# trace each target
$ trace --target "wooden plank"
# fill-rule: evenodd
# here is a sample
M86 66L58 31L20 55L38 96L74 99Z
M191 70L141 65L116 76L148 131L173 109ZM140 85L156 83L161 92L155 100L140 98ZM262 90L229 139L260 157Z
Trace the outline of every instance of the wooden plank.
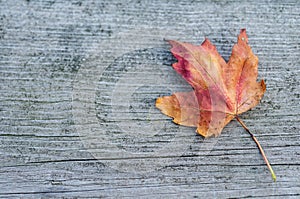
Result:
M38 1L0 1L0 88L0 197L6 198L33 197L122 197L157 198L162 197L203 198L254 197L291 198L300 196L299 109L299 61L300 5L298 1L279 2L257 1L240 2L228 1L171 2L167 1L134 1L125 3L121 1ZM221 137L205 140L195 134L195 129L176 125L154 107L156 97L179 91L191 89L170 67L174 60L164 39L175 39L199 44L206 36L216 45L221 55L227 60L240 28L247 28L250 44L259 58L259 78L266 79L267 91L259 106L242 115L243 120L259 139L278 177L278 181L274 183L254 143L237 122L231 122L223 131Z

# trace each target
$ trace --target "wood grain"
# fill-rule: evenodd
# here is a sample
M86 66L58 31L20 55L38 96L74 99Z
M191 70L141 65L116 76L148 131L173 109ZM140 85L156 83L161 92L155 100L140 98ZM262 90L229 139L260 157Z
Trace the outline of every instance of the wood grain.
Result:
M54 1L29 0L25 1L0 1L0 144L0 198L15 198L65 197L74 198L92 197L185 198L244 198L248 197L295 198L300 196L300 139L299 78L300 64L299 60L300 6L298 1L277 2L259 1L236 2L232 1L181 1L176 3L169 1L85 1ZM234 121L227 126L219 138L204 140L195 133L195 129L176 125L153 106L156 98L173 92L191 89L170 67L174 60L164 39L173 39L200 44L206 36L216 45L221 55L228 59L240 28L246 28L252 48L259 58L259 78L266 79L267 91L259 106L240 116L263 146L277 176L277 182L273 183L270 175L254 143L240 125Z

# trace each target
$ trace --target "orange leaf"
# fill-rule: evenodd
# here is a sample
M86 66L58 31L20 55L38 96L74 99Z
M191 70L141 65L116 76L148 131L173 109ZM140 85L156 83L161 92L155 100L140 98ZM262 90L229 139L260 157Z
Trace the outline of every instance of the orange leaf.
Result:
M169 41L172 47L171 51L178 61L171 66L193 87L193 92L179 92L172 95L158 98L155 106L168 116L172 117L174 122L181 125L197 127L197 132L204 137L218 136L226 125L240 114L247 111L257 105L265 92L266 88L264 81L256 82L257 76L258 58L253 53L248 43L248 38L246 34L246 30L242 29L238 38L238 42L234 45L231 56L227 64L217 51L215 46L207 39L199 46L192 45L192 44L175 41Z

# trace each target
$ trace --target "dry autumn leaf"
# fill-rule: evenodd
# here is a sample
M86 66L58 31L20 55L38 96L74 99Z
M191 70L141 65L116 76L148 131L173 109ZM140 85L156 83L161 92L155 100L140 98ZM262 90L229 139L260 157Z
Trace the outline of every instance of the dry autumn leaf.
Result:
M192 86L193 91L189 92L179 92L169 96L160 97L156 101L156 107L161 110L164 114L173 118L173 122L180 125L197 127L197 132L206 138L213 136L219 136L223 128L234 118L245 128L257 145L272 174L274 182L276 177L258 141L241 120L238 115L256 106L259 102L266 90L266 86L263 80L256 82L257 76L258 58L253 53L248 43L248 38L246 34L246 30L242 29L238 37L238 42L234 46L229 60L227 64L217 51L215 46L207 39L200 45L196 46L188 43L184 43L176 41L169 41L172 47L171 52L178 61L171 66Z

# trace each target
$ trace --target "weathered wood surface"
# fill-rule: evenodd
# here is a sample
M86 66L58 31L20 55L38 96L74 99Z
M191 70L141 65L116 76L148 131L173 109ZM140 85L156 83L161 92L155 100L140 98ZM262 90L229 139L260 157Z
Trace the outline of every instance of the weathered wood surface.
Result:
M300 58L300 1L249 1L242 2L226 1L179 1L86 1L76 0L68 1L16 0L12 1L0 1L0 93L0 197L135 197L155 198L164 197L197 197L201 198L254 197L299 197L300 193L299 84ZM254 132L264 148L279 180L274 183L255 145L241 126L234 121L227 126L219 138L204 140L194 133L195 128L179 127L153 107L156 97L191 88L169 66L174 60L164 39L171 39L199 43L207 36L227 60L240 28L247 28L250 44L259 58L259 78L265 78L267 85L267 91L260 105L241 116L249 127Z

